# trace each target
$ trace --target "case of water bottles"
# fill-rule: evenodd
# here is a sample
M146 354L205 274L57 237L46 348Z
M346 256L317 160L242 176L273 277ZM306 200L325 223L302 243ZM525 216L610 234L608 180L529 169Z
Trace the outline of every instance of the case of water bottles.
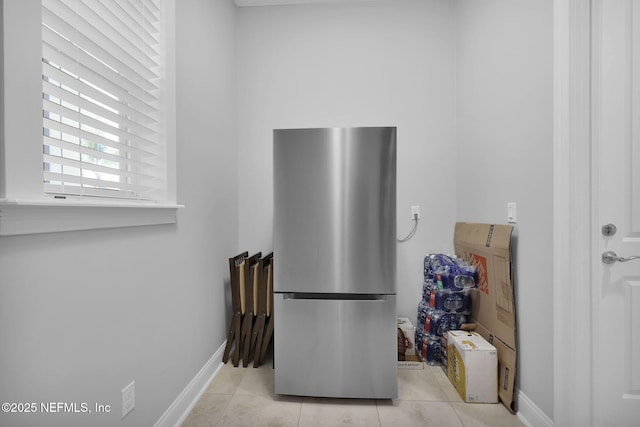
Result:
M418 325L415 338L416 348L421 354L422 358L430 365L439 365L446 361L446 342L444 342L447 331L459 329L466 321L471 309L471 300L470 289L476 287L477 279L477 269L454 256L442 254L430 254L424 257L424 277L422 299L418 307Z

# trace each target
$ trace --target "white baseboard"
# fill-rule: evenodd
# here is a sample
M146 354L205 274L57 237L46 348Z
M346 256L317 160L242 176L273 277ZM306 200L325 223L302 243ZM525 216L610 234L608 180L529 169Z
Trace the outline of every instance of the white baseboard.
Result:
M553 427L553 421L529 398L521 391L517 389L517 399L518 407L517 418L528 427Z
M218 349L163 414L154 425L154 427L177 427L181 425L215 376L223 365L222 358L226 344L226 340Z

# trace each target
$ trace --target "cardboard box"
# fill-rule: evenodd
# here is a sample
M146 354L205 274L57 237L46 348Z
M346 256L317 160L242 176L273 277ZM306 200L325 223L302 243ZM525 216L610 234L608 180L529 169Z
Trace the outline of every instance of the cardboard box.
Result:
M447 335L448 349L448 378L466 403L498 403L498 358L496 348L476 332L460 331L449 331Z
M514 388L516 359L516 352L490 333L488 330L481 325L477 325L476 330L474 330L497 349L498 359L498 392L500 399L512 413L515 413ZM510 402L508 406L506 402Z
M470 321L477 324L477 332L497 348L499 369L499 399L511 412L515 414L515 404L514 387L516 372L516 316L512 270L511 243L512 226L508 225L465 223L457 223L455 227L454 246L456 255L476 267L478 271L478 288L472 291L472 304Z
M403 369L409 369L420 370L424 369L424 363L421 358L417 351L414 351L414 353L405 357L405 360L401 361L398 361L398 368Z
M415 346L415 329L411 322L408 318L397 318L398 336L398 368L407 369L424 369L424 364Z

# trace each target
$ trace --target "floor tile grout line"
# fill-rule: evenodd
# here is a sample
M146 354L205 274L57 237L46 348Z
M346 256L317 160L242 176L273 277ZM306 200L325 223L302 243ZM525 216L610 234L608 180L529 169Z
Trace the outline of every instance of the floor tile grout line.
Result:
M382 427L382 421L380 415L379 407L377 398L375 401L376 411L378 422L379 427Z
M221 422L225 415L233 398L233 395L231 395L231 396L227 401L221 414L217 420L216 420L214 425L218 425Z
M304 401L302 397L300 400L300 407L298 413L298 419L296 425L299 427L300 427L301 418L302 414L302 408Z
M459 422L462 427L466 427L466 426L463 420L453 404L454 403L450 401L448 403L452 410Z

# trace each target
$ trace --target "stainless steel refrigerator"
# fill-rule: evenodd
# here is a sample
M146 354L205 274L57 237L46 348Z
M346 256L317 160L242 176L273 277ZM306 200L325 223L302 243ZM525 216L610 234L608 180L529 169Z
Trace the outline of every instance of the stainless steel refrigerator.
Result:
M361 127L356 128L274 129L274 355L276 393L307 396L362 398L397 398L396 242L396 127Z

